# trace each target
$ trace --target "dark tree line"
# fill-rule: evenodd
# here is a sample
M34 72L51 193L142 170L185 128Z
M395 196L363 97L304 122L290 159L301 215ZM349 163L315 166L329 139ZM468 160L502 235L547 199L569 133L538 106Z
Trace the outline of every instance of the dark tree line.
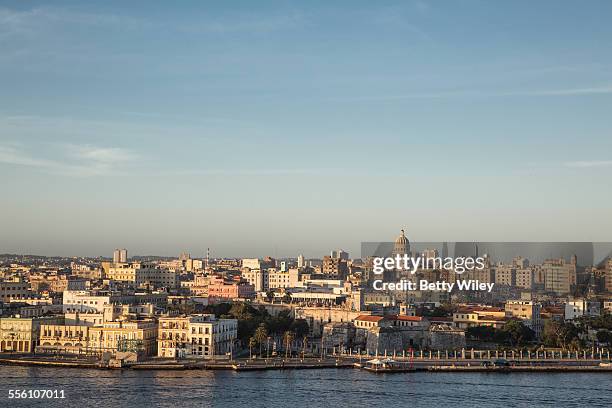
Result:
M246 303L219 303L221 304L210 305L206 308L208 313L213 313L222 318L233 318L238 320L238 337L243 347L253 346L252 337L260 348L268 337L278 337L285 336L287 332L291 332L294 339L301 339L309 333L309 326L305 320L292 318L289 310L284 310L280 312L275 316L270 315L267 310L263 307L256 308Z

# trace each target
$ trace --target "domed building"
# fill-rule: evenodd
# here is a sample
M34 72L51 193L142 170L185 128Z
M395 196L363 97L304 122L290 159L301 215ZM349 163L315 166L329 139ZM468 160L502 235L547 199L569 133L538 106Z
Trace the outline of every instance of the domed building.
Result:
M405 253L406 254L410 256L410 246L409 241L405 235L404 230L402 229L400 234L395 241L394 245L393 256L397 255L401 255L402 257Z

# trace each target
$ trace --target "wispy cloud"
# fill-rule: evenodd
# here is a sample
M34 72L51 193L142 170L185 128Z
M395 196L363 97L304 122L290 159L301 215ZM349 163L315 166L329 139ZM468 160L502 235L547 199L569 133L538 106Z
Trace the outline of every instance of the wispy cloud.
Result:
M612 160L594 160L590 161L576 161L568 162L564 163L565 167L578 168L591 168L608 167L612 167Z
M267 32L294 28L303 25L306 20L304 15L298 11L288 13L268 14L253 14L235 15L225 19L213 19L207 16L182 21L170 22L166 20L158 21L128 15L94 12L87 12L71 9L48 7L39 7L26 10L17 10L4 7L0 7L0 38L12 35L36 34L44 30L69 26L82 26L108 28L115 30L168 30L189 33L216 33L220 34L238 32Z
M510 92L505 94L511 96L513 95L522 96L574 96L586 95L603 94L612 94L612 85L603 85L596 87L573 88L544 90L526 91Z
M139 157L133 153L123 148L108 148L85 145L61 145L61 150L66 152L66 156L55 159L48 159L32 153L17 144L0 144L0 163L4 164L37 168L47 173L59 175L78 177L103 176L121 174L123 166L131 160Z
M163 176L280 176L303 175L330 175L330 169L316 168L262 168L232 169L233 168L224 169L220 168L216 169L201 169L196 168L192 169L165 171L159 174Z
M495 91L467 90L437 91L439 92L419 92L399 94L364 96L356 96L337 99L344 101L387 101L398 100L421 99L440 99L470 97L481 97L485 98L500 97L526 97L530 96L537 97L557 96L561 97L597 95L605 95L612 94L612 85L606 85L594 87L575 88L555 89L543 90Z

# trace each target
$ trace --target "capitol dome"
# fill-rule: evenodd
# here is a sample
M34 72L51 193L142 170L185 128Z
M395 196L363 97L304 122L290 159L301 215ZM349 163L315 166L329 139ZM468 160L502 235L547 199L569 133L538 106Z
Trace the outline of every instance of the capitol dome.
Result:
M407 245L409 242L405 235L404 231L402 228L400 236L395 240L395 244L398 245Z
M395 241L393 254L396 255L402 255L406 254L410 255L410 246L409 241L405 235L404 230L402 229L400 234Z

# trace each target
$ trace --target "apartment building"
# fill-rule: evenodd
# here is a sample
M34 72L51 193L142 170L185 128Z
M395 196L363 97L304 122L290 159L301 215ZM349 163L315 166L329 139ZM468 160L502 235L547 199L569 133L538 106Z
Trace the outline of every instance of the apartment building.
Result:
M547 259L542 265L542 269L544 274L545 284L545 289L558 295L568 294L576 284L576 258L574 255L568 264L563 258L557 259Z
M525 325L533 330L537 338L540 338L543 328L543 324L541 316L541 311L542 307L540 303L535 302L528 300L508 300L505 305L505 310L506 314L522 321Z
M128 263L103 263L105 271L105 276L107 279L129 283L136 287L147 285L152 285L160 287L167 287L172 288L177 286L178 280L176 271L163 268L159 268L152 264L136 262Z
M232 352L237 336L238 324L236 319L218 319L212 314L172 317L160 317L159 322L159 331L157 341L157 353L158 357L181 358L207 358Z
M56 324L41 325L40 329L39 352L56 352L68 354L87 354L105 352L131 351L147 356L156 355L157 323L154 319L142 319L144 320L104 322L101 326L96 326Z
M254 297L255 293L254 285L241 281L226 281L222 278L219 277L211 279L208 288L208 295L209 299L245 299Z
M581 299L571 299L565 304L564 315L565 320L572 320L579 317L586 316L599 316L601 313L601 302L596 300L592 300L580 298Z
M323 259L322 269L322 273L326 275L335 277L339 279L344 279L348 273L348 264L346 259L337 258L330 256L325 256Z
M6 303L10 303L11 301L22 300L29 298L31 294L28 283L23 281L21 278L12 278L0 281L0 301Z
M503 327L507 320L505 310L500 308L480 306L466 306L458 309L453 315L453 324L455 327L466 330L470 327L483 326L490 326L498 329Z
M25 318L17 317L0 318L0 352L9 352L30 353L34 352L39 343L40 331L41 324L63 324L63 317L37 317Z
M63 292L63 312L66 313L82 312L87 313L95 312L103 314L105 305L108 305L117 302L120 298L107 294L98 295L89 291L67 291L69 290Z

